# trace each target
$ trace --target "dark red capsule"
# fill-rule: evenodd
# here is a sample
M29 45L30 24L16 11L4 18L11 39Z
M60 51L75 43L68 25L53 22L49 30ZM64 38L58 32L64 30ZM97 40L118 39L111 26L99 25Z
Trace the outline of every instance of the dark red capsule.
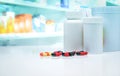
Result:
M86 55L89 53L86 51L83 53Z
M56 56L60 56L61 54L58 52L55 53Z
M59 52L59 55L62 55L63 52L61 51L55 51L54 53L58 55Z
M64 55L65 56L67 57L70 56L69 52L65 52Z
M80 55L87 55L89 53L85 51L84 52L80 52Z

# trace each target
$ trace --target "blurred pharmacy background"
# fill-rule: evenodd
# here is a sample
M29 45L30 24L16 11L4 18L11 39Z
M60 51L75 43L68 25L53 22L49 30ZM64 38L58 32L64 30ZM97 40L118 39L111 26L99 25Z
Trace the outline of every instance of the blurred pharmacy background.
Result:
M65 41L67 41L69 39L66 34L64 37L64 33L68 32L68 30L64 28L65 24L64 26L65 21L69 19L72 20L76 20L74 19L81 20L82 20L83 17L97 16L101 16L102 15L98 15L97 10L94 10L94 8L99 7L103 7L103 8L107 6L119 6L120 2L119 0L106 0L108 1L102 0L0 0L0 46L26 46L33 45L37 46L42 45L55 45L61 47L68 47L63 45L65 45L71 44L70 43L66 44ZM118 37L116 41L119 40L119 37ZM81 45L79 47L83 49ZM110 46L108 47L104 47L107 48L112 47ZM119 48L115 49L116 50L119 50ZM72 38L72 33L71 36L70 38ZM107 43L109 44L109 40ZM79 42L79 38L78 41L76 42ZM117 43L115 46L118 45ZM76 27L73 28L76 29ZM74 32L77 33L77 32L78 31ZM93 8L92 10L90 9ZM102 9L101 11L103 12ZM116 36L117 38L117 35ZM114 43L113 44L114 46Z
M120 76L120 20L120 0L0 0L0 76ZM40 57L40 52L48 52L59 51L57 50L68 51L87 51L89 55L82 56L78 56L66 57L62 56L58 57Z

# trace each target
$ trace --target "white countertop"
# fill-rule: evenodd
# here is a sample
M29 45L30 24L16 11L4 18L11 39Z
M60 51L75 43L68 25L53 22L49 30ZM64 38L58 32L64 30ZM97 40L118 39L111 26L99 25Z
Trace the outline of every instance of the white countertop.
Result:
M82 56L66 57L57 57L59 58L51 57L46 57L42 58L39 56L39 52L41 51L32 50L34 51L27 49L21 49L13 47L5 47L1 49L0 50L0 76L120 76L120 51L116 52L109 52L101 54L90 54L86 56Z

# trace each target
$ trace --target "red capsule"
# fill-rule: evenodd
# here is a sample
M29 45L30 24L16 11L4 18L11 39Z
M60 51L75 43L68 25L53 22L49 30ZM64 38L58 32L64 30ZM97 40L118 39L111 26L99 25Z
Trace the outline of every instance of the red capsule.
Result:
M55 51L56 54L56 52L59 53L61 55L62 55L62 51Z
M65 56L67 57L70 56L69 52L65 52L64 55Z
M60 56L61 54L58 52L55 53L56 56Z
M80 52L80 55L87 55L89 53L85 51L82 52Z
M62 52L59 52L60 55L62 55Z
M85 51L85 55L89 54L87 53L89 52Z

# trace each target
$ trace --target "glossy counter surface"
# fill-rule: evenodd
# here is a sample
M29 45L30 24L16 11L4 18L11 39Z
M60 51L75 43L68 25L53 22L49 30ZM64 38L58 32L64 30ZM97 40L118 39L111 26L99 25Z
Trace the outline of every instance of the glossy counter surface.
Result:
M101 54L90 54L86 56L82 56L66 57L57 57L59 58L53 57L49 57L41 58L39 55L39 53L40 51L33 50L35 49L31 50L27 48L25 49L21 47L5 47L0 49L0 76L120 76L120 51L116 52L108 52Z

